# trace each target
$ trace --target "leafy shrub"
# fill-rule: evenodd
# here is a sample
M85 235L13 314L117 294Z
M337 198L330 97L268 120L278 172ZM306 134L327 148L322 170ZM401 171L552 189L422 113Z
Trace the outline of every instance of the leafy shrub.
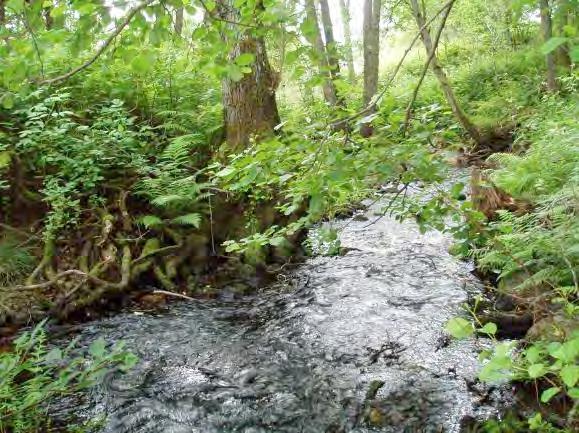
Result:
M98 383L108 374L116 370L127 371L136 363L137 358L125 350L120 342L107 351L105 342L101 339L94 341L90 346L87 354L79 356L72 342L65 349L49 348L43 322L35 327L32 331L23 333L14 343L12 351L0 353L0 431L14 433L30 433L47 431L50 422L47 417L47 409L51 402L58 398L93 386Z
M18 138L13 145L15 151L27 164L30 172L43 173L42 198L50 206L44 234L47 239L54 238L58 231L66 227L74 226L78 221L79 213L82 209L81 201L93 205L101 200L99 193L106 179L125 173L125 178L144 164L143 159L149 151L147 136L147 128L139 128L135 123L135 118L129 117L120 100L112 100L108 104L83 112L74 112L69 110L71 94L63 89L53 94L45 95L41 90L33 94L24 102L27 106L15 111L17 121L21 118L22 123Z

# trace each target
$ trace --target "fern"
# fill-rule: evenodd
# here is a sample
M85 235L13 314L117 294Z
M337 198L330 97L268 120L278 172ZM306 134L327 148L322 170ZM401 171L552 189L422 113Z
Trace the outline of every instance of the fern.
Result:
M31 271L35 262L35 258L27 248L18 245L15 240L5 237L4 239L0 238L0 286L7 286L22 278Z
M178 217L172 219L172 223L179 225L190 226L194 226L195 228L199 228L201 224L202 218L201 214L196 213L192 213L190 214L182 215Z
M474 252L481 268L498 272L503 279L521 273L527 277L512 288L523 291L538 288L555 288L569 285L579 290L577 279L579 272L579 147L579 127L575 124L571 126L565 120L569 111L577 111L577 106L552 101L542 119L531 118L519 134L536 141L524 155L497 154L490 158L499 167L490 174L496 185L515 197L529 202L534 209L527 215L519 215L506 211L499 212L497 221L489 225L493 235L484 246Z
M139 218L138 222L147 228L152 228L163 225L163 220L160 218L156 216L152 215L147 215L140 218Z

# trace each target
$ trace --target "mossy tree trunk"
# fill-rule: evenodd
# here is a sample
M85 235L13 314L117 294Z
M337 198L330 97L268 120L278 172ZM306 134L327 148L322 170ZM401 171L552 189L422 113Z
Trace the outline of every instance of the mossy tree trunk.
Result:
M548 0L540 0L540 6L541 26L544 42L548 41L553 37L552 18L552 14L550 5ZM557 90L555 62L555 56L552 51L545 56L547 71L547 88L551 93Z
M245 73L241 79L225 78L222 82L222 98L224 110L225 139L228 151L237 151L247 146L253 136L259 138L273 135L275 126L280 123L280 119L276 99L276 91L279 84L279 74L272 69L268 57L264 37L255 33L251 27L238 26L232 31L224 32L224 37L231 48L228 56L230 61L234 62L236 58L242 54L251 54L254 59L250 73ZM239 17L231 0L221 0L220 7L221 16L230 21L237 21ZM261 8L260 4L255 8Z

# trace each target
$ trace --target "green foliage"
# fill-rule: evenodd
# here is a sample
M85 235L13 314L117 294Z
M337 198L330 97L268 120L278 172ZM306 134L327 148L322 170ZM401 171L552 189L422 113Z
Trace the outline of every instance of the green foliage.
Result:
M579 178L579 129L573 119L579 112L576 100L546 100L544 106L546 111L538 117L532 117L527 120L519 136L521 140L533 140L533 144L528 151L521 155L505 154L494 155L491 159L499 165L491 174L491 178L496 185L515 198L531 204L533 211L523 215L517 215L507 211L500 212L498 220L489 226L493 236L475 254L482 269L498 272L502 279L523 271L527 278L514 289L521 290L546 286L554 288L572 286L578 291L577 268L579 261L579 221L577 217Z
M35 259L28 248L24 245L20 245L16 240L7 236L0 237L0 287L7 286L13 283L31 271L34 265Z
M20 103L22 107L14 111L13 126L19 129L18 135L12 144L12 149L27 165L29 172L43 174L42 198L50 207L45 228L45 239L54 238L61 229L76 226L84 202L90 205L98 204L104 181L122 171L129 175L143 164L143 157L149 150L146 143L147 128L136 128L135 118L128 116L121 101L113 100L105 105L81 112L71 111L70 93L64 90L51 94L40 91L33 93ZM92 123L90 127L84 123L88 120Z
M306 250L312 255L336 256L340 254L341 242L339 238L339 233L337 229L330 226L328 227L322 227L311 230L308 237L305 242Z
M96 385L107 375L115 371L126 371L132 368L138 360L135 356L125 350L120 342L108 350L104 340L96 340L90 346L86 354L79 355L74 342L63 349L48 347L46 334L41 323L31 331L24 333L16 339L12 351L0 353L0 432L27 433L46 431L50 424L46 409L55 399Z
M135 190L138 195L146 198L159 212L163 217L149 215L141 218L141 223L147 227L162 226L163 224L186 225L200 228L202 216L199 212L205 212L209 204L211 183L201 180L204 170L196 169L192 155L204 143L203 138L200 134L186 134L172 139L162 152L156 163L143 165L140 171L141 180L135 185Z

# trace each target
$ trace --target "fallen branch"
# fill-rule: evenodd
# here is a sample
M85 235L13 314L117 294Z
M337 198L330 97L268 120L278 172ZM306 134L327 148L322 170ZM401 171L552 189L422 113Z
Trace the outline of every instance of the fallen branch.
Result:
M181 298L184 299L191 301L196 301L195 299L186 295L181 294L170 291L160 290L153 290L151 293Z
M38 85L50 85L67 79L89 67L102 55L116 38L127 26L136 14L147 7L156 0L146 0L146 1L132 9L130 11L122 22L115 30L105 41L102 45L90 59L81 65L62 75L49 79L45 79L38 81Z

